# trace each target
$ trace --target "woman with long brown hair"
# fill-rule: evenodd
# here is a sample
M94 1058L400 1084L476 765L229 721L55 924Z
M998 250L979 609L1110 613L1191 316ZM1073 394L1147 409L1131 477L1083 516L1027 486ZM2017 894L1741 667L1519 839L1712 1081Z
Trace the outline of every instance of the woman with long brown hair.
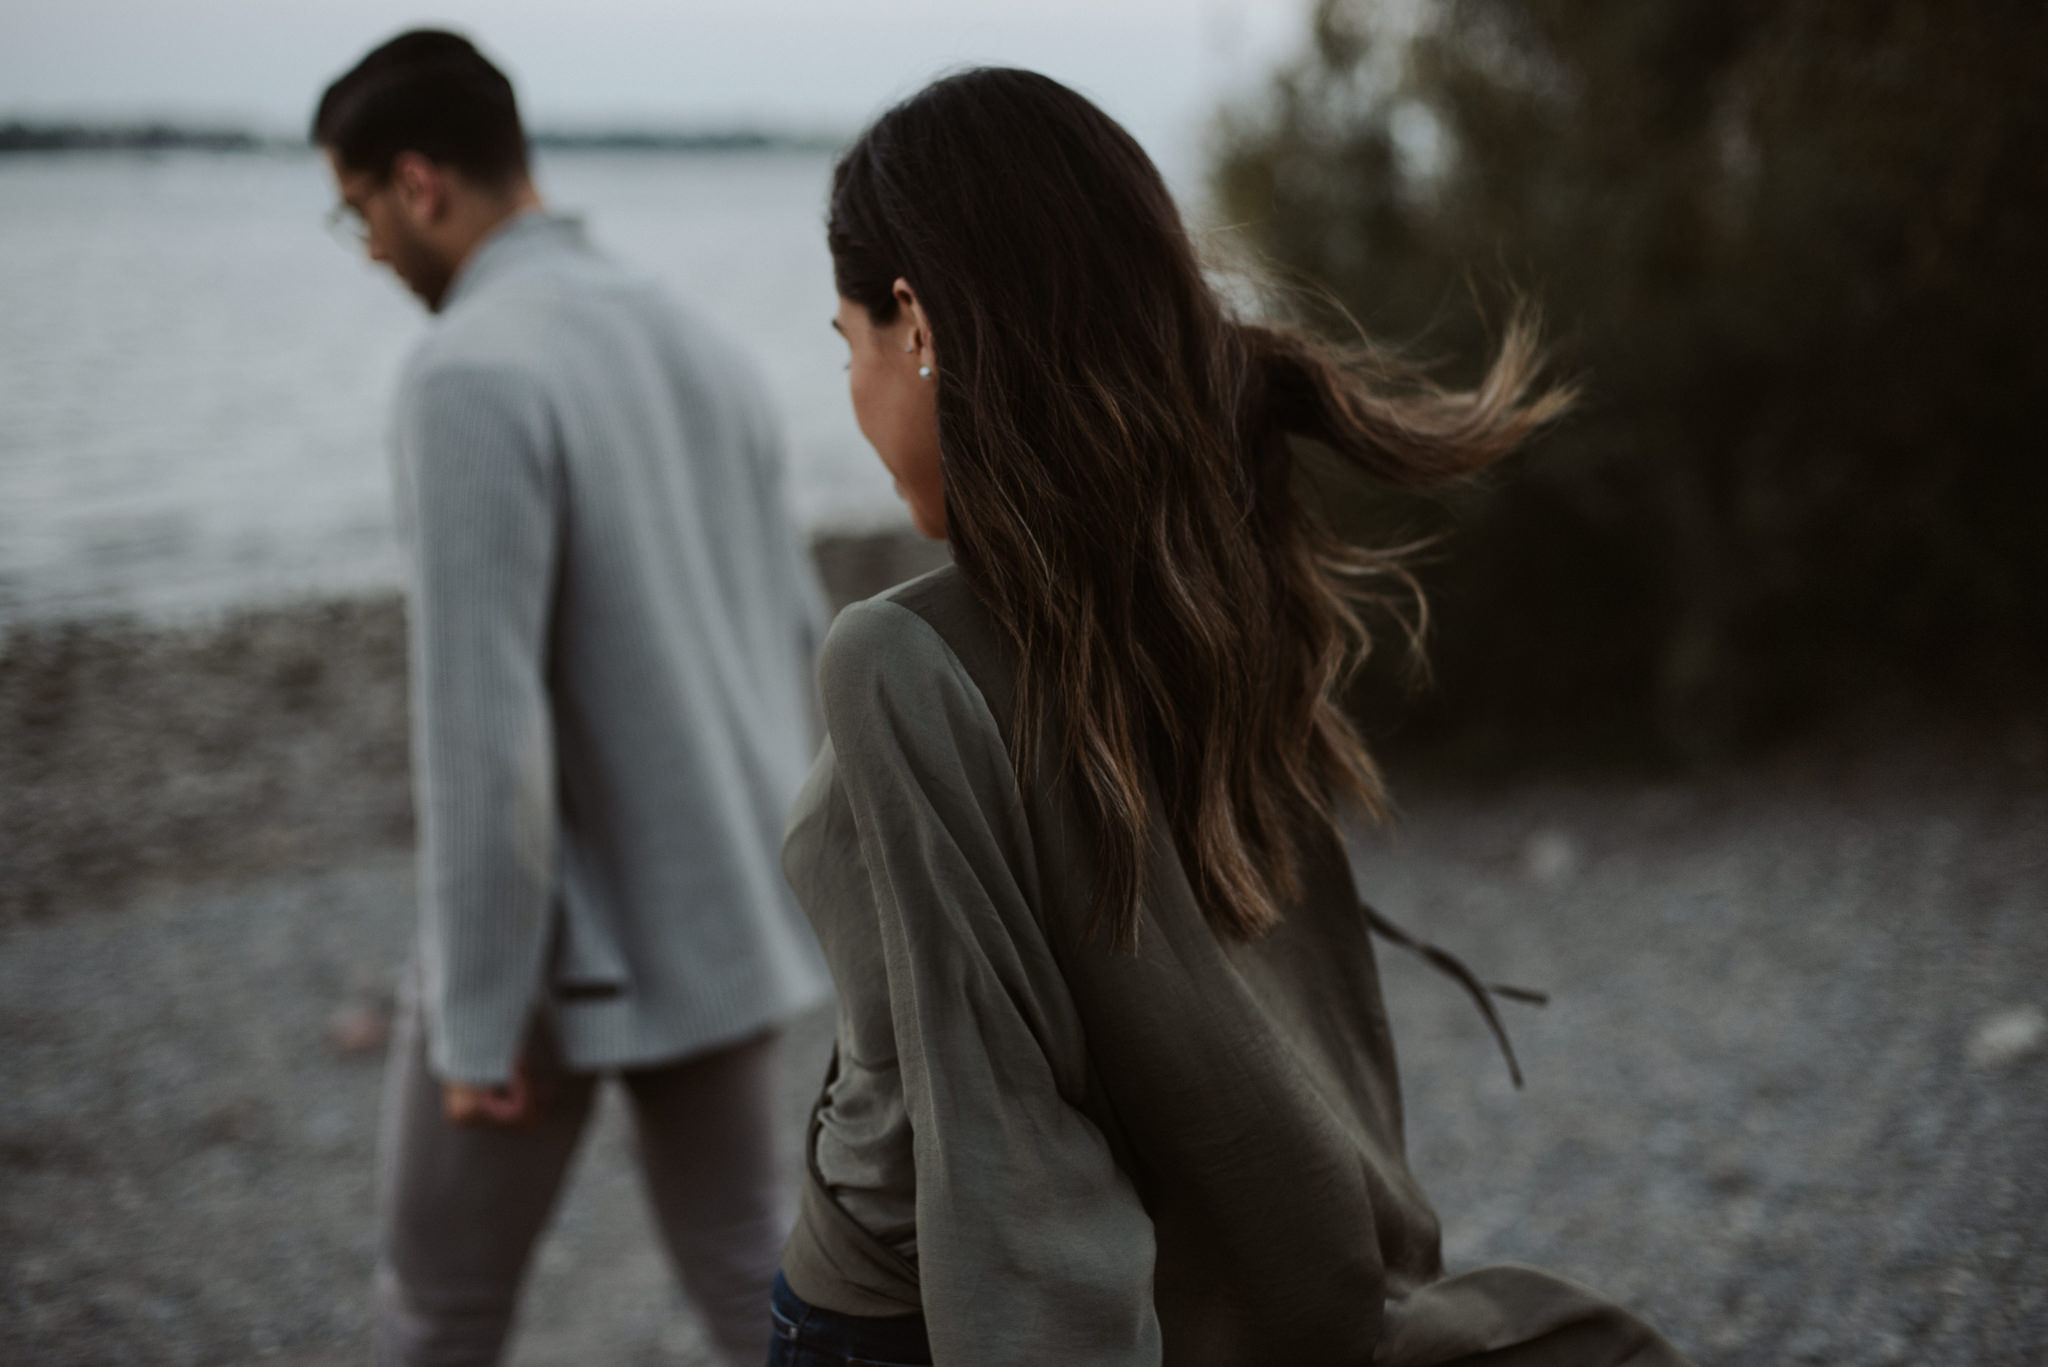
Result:
M1405 1164L1398 1083L1371 943L1337 828L1344 810L1382 811L1380 775L1333 692L1368 643L1360 603L1404 581L1396 558L1338 542L1303 496L1296 443L1319 443L1365 476L1408 487L1443 484L1488 466L1558 411L1564 397L1539 384L1527 331L1514 329L1477 390L1451 393L1381 367L1369 375L1300 333L1237 320L1207 284L1161 176L1127 133L1075 92L1030 72L984 68L942 79L877 120L835 170L829 228L855 414L925 535L949 541L953 565L841 613L820 662L829 741L790 823L783 862L830 959L840 996L836 1057L807 1135L804 1201L776 1289L773 1363L1108 1364L1664 1364L1683 1360L1640 1321L1572 1285L1520 1268L1444 1275L1435 1218Z

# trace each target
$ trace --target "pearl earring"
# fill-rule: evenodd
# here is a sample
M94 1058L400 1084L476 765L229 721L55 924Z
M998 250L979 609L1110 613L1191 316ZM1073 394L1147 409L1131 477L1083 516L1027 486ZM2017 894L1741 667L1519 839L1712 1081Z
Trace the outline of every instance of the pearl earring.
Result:
M930 379L932 374L931 369L929 365L920 365L918 373L921 378Z

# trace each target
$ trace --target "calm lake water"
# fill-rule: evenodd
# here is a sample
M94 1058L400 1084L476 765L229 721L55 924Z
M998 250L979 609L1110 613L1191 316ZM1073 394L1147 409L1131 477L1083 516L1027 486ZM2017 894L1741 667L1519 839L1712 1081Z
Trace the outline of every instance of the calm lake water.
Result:
M384 433L396 373L427 318L394 280L328 235L320 224L333 192L312 155L97 155L0 157L0 624L132 611L156 619L211 613L224 607L394 584L398 577ZM598 244L654 276L728 332L755 360L784 409L797 513L809 524L871 523L901 518L888 481L854 427L844 392L844 348L828 325L835 301L820 227L830 159L811 155L552 154L538 168L551 205L585 214Z

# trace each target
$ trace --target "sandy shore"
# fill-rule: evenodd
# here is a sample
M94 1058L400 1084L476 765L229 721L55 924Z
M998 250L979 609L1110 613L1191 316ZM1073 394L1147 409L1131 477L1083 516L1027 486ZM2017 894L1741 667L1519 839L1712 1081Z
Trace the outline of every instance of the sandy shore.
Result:
M1394 950L1383 959L1408 1095L1412 1160L1443 1214L1449 1262L1532 1261L1599 1287L1649 1314L1703 1364L2034 1364L2048 1360L2048 788L2039 745L1982 742L1786 756L1738 773L1692 778L1522 781L1485 790L1408 785L1404 825L1358 847L1361 885L1385 910L1464 954L1487 976L1550 988L1554 1005L1509 1016L1531 1086L1515 1094L1477 1018L1455 989ZM0 656L0 816L5 834L0 966L0 1363L343 1363L363 1361L379 1055L373 1041L413 925L397 606L375 601L246 617L201 632L48 632ZM617 1107L608 1107L537 1263L515 1365L704 1361L651 1240ZM792 1031L785 1109L792 1132L817 1081L830 1022L821 1012ZM841 597L857 576L826 561Z

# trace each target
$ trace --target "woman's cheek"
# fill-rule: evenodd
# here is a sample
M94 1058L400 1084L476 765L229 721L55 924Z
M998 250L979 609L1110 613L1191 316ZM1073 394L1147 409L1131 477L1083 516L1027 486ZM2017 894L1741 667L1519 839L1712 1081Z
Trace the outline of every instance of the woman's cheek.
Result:
M885 430L872 371L868 366L857 361L850 367L849 392L857 427L886 466L890 465L885 438Z

